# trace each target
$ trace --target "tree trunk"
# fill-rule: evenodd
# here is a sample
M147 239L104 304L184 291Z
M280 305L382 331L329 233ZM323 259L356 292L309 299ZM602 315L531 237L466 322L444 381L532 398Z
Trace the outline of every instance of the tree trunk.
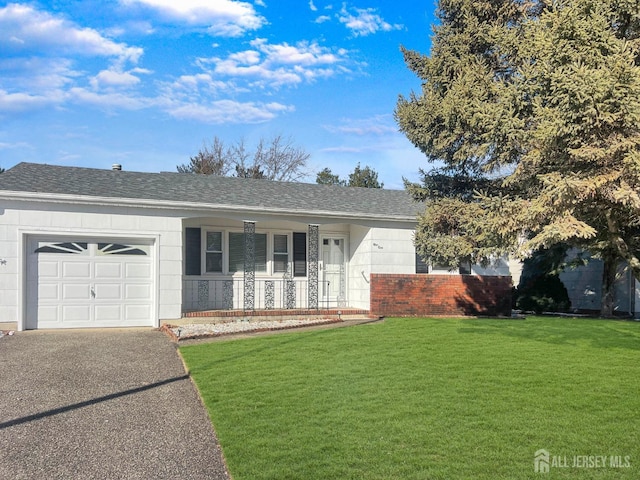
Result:
M616 257L608 256L604 256L603 259L602 295L601 300L601 310L600 315L605 318L609 318L613 317L614 309L614 292L618 263Z

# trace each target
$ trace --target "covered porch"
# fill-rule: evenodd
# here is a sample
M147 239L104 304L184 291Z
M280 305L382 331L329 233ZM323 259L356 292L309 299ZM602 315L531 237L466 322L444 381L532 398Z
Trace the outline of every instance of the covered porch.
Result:
M184 243L185 247L182 313L183 317L271 315L274 311L288 314L331 314L348 307L347 298L348 231L335 233L321 232L319 225L288 222L274 222L236 221L229 219L190 219L184 223Z

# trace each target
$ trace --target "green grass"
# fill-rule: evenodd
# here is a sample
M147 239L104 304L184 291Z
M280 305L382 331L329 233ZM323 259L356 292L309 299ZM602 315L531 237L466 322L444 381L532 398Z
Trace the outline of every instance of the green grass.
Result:
M180 349L208 409L234 479L409 479L640 478L640 323L582 319L530 318L526 320L502 320L388 319L383 323L338 329L291 333L184 347ZM572 464L574 455L630 456L631 468L552 468L548 475L534 473L534 452L542 448Z

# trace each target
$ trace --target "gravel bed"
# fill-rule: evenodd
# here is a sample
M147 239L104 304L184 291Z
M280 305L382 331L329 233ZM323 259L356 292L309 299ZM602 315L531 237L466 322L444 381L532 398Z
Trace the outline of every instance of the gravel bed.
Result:
M190 339L199 337L216 336L229 334L277 330L341 322L341 320L331 319L297 319L266 321L238 321L210 324L187 324L178 326L170 325L165 326L165 331L178 340Z

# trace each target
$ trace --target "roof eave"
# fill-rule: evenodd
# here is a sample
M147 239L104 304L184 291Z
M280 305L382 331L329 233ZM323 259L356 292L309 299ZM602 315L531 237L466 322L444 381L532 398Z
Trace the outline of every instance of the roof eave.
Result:
M164 200L103 197L95 196L60 194L36 192L12 191L0 191L0 199L49 203L106 206L114 206L132 208L171 210L184 210L209 213L213 210L226 213L257 214L268 214L307 217L318 217L348 220L350 219L387 221L392 222L416 222L416 216L396 215L392 216L373 213L358 213L350 212L272 208L264 206L257 207L249 206L239 206L194 202L179 202Z

